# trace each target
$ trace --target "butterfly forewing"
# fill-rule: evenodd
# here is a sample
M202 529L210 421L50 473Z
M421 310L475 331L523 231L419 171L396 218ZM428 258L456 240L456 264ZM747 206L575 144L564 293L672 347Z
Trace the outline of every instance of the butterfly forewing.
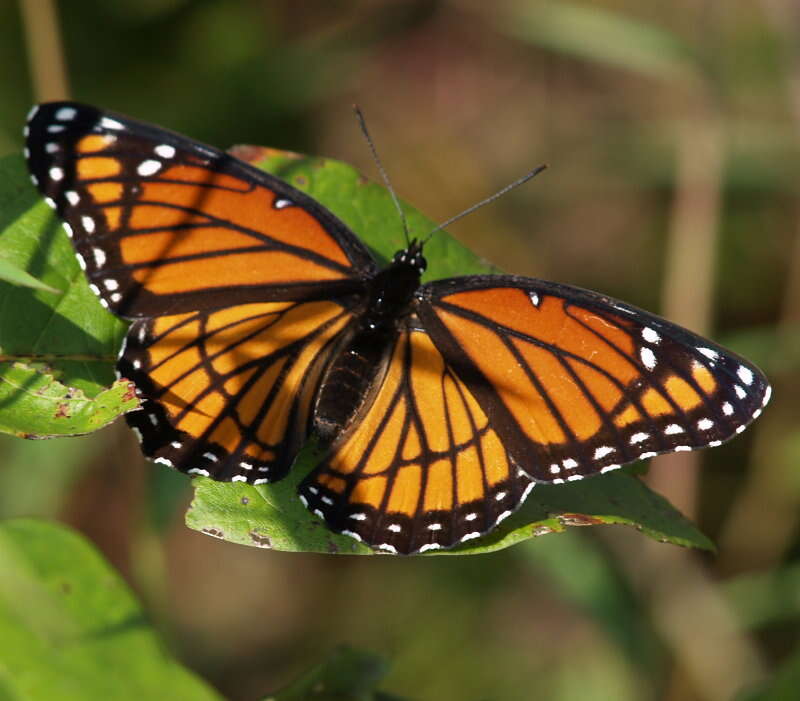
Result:
M614 469L625 463L663 453L718 445L742 431L760 412L769 397L769 387L759 370L734 354L659 317L592 292L516 276L479 276L433 282L423 288L419 314L440 350L477 397L509 451L528 474L538 480L558 483Z
M363 410L351 428L333 445L327 457L300 487L301 496L311 510L324 517L332 529L354 536L385 551L404 554L451 547L484 534L517 509L534 483L521 473L478 403L423 331L407 329L397 339L386 374L372 403Z
M365 246L336 218L298 190L218 150L155 127L75 103L48 103L35 110L28 120L26 148L33 181L63 220L91 285L104 304L119 315L131 317L150 316L224 307L239 303L328 297L360 290L362 277L376 267Z

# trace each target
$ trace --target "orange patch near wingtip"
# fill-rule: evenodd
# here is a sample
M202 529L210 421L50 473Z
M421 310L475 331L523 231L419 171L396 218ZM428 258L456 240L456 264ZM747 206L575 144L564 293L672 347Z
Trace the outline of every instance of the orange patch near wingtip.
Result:
M104 182L100 183L94 183L87 186L87 188L94 201L100 204L121 200L123 193L123 185L118 182Z
M76 166L78 176L83 180L98 179L116 176L121 172L121 165L118 159L107 157L89 157L79 159Z
M77 153L88 153L100 151L115 143L116 137L111 135L99 134L90 134L80 139L76 146Z
M685 411L693 408L699 405L702 401L700 395L683 379L675 375L671 375L665 382L665 388L674 401Z
M692 369L692 377L698 385L705 393L710 394L717 388L717 382L712 373L702 364L695 362Z

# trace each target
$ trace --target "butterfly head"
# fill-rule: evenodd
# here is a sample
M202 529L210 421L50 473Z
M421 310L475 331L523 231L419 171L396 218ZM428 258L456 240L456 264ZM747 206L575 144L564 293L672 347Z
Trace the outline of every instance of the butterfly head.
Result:
M393 265L406 265L414 268L420 275L427 269L427 262L422 253L423 242L413 238L407 248L396 253L392 261Z

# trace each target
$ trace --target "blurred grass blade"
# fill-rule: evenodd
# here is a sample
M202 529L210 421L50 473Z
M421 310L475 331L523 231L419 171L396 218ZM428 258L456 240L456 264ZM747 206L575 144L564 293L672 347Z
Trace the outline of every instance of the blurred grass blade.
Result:
M375 692L374 688L387 673L388 665L383 659L375 655L344 646L332 653L328 659L279 692L268 697L265 701L305 701L312 698L316 701L377 701L385 696Z
M27 519L17 519L0 524L0 696L4 699L57 699L61 701L82 701L86 699L114 699L118 701L149 699L191 699L195 701L217 701L220 697L203 682L182 667L165 653L163 645L145 619L142 609L122 580L86 540L63 526Z
M581 5L562 2L519 3L504 18L506 31L527 42L568 55L596 62L604 63L656 78L678 80L690 79L698 75L698 64L690 49L675 35L663 29L590 5Z
M0 281L5 281L9 283L61 295L61 291L42 282L18 267L10 261L0 257Z

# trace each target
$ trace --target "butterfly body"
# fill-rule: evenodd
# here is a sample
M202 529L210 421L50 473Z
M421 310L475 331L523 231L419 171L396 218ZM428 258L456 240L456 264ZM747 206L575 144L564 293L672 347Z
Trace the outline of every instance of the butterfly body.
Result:
M314 422L315 433L323 442L330 443L350 424L359 409L369 398L370 388L376 387L389 359L389 355L403 324L407 322L426 265L419 242L412 242L408 249L398 252L391 263L368 280L363 298L363 307L352 322L353 328L345 337L338 351L333 354L333 358L321 384L315 405Z
M420 242L413 242L382 270L366 246L335 216L303 192L216 149L150 125L84 105L63 102L41 105L28 117L26 149L32 180L64 223L93 291L111 312L132 320L117 366L120 375L134 381L142 408L126 415L148 458L191 474L258 485L284 479L312 433L323 439L325 454L299 485L299 498L331 528L389 553L417 553L460 545L490 531L514 512L537 482L560 484L618 469L622 464L664 453L716 446L738 434L759 414L771 394L765 376L752 364L706 339L636 307L576 287L510 275L475 275L420 283L425 264Z

